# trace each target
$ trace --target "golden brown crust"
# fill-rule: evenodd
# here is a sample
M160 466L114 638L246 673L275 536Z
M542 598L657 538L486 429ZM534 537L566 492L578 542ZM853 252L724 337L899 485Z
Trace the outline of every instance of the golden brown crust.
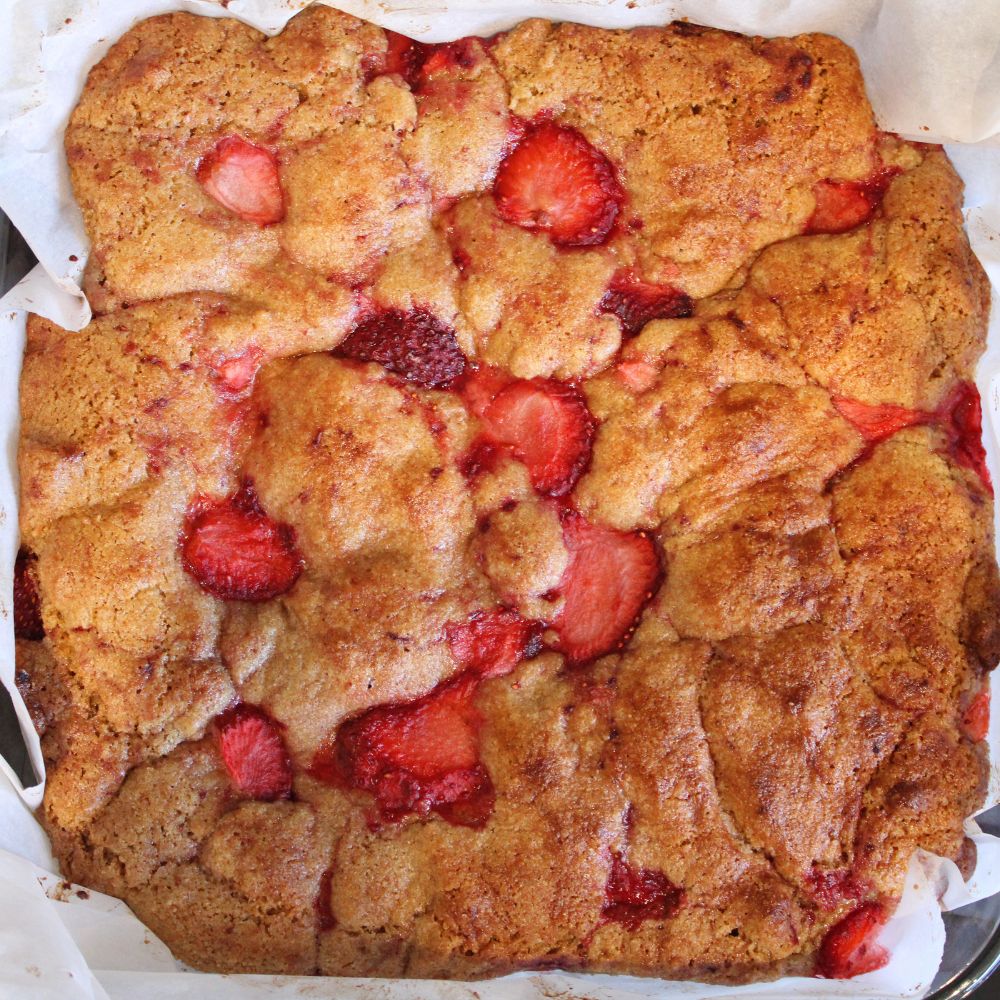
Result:
M762 40L714 30L693 35L675 28L614 32L578 25L532 20L507 34L496 47L496 57L510 87L512 111L526 118L548 108L583 132L622 167L633 210L642 223L633 250L649 278L671 281L698 298L718 291L764 246L797 233L812 211L811 186L822 177L865 178L872 169L874 123L854 54L840 41L824 34Z
M992 504L955 425L940 415L983 351L989 287L961 229L961 184L943 153L877 133L853 53L826 35L767 40L681 25L623 33L530 20L494 41L460 48L454 73L416 83L400 72L375 74L391 42L379 28L317 5L270 39L234 21L170 14L137 24L93 70L65 135L73 183L93 245L87 282L97 318L77 335L32 316L21 384L21 534L36 560L45 640L18 640L18 681L42 737L49 778L42 815L67 876L122 897L186 962L218 971L475 978L523 967L569 967L731 982L809 972L822 935L863 898L892 907L915 847L968 861L961 821L982 800L986 754L963 717L1000 654L1000 585L993 551ZM497 796L487 823L465 827L432 813L373 826L370 794L320 780L309 767L342 721L369 707L418 698L461 672L447 629L499 604L551 624L567 603L557 591L570 563L565 504L597 524L654 537L666 572L628 644L591 664L571 667L552 647L478 689L480 756ZM427 311L449 327L466 358L523 377L574 379L597 424L590 463L565 501L537 495L523 462L502 454L470 482L464 462L481 424L455 391L421 389L379 367L330 355L371 310ZM513 120L541 112L577 129L610 159L625 192L621 223L602 246L567 249L502 219L490 192ZM178 545L193 504L233 493L248 476L267 515L293 527L304 569L289 592L263 603L219 600L188 573ZM232 133L275 153L286 203L282 221L260 226L224 209L197 182L198 159ZM291 801L255 801L227 771L216 719L236 700L263 707L280 731L294 775ZM651 320L634 337L603 304L614 276L629 272L695 298L691 317ZM679 892L676 911L630 925L605 913L613 866L623 854ZM808 234L822 181L866 183L881 165L885 196L868 221L839 234ZM844 403L907 407L903 429L867 436ZM825 878L847 887L831 899L816 890Z

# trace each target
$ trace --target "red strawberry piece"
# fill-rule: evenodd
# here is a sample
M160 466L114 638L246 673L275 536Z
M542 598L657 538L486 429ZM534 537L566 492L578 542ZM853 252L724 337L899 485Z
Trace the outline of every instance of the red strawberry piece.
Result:
M310 769L314 777L336 785L365 791L374 795L376 808L375 821L394 822L411 813L427 816L432 810L456 825L478 827L484 825L493 810L494 792L490 777L479 760L478 731L483 719L472 702L480 679L470 671L414 701L399 705L380 705L341 724L332 743L318 752Z
M465 370L466 360L457 342L454 330L426 311L418 309L407 312L391 309L372 314L362 321L336 349L338 355L360 361L376 362L407 380L427 389L450 388Z
M459 470L468 481L472 482L481 475L495 470L504 450L485 438L479 438L473 443L472 447L459 458L458 463Z
M452 73L462 69L470 69L475 66L482 51L482 43L479 38L467 37L452 42L427 48L426 58L419 70L419 80L421 84L427 83L435 76Z
M693 303L689 296L675 287L644 282L627 273L618 272L615 276L600 303L601 311L616 315L621 322L623 333L628 337L636 336L649 321L685 317L692 315Z
M551 379L514 380L503 386L489 402L485 402L488 390L478 378L468 382L464 392L472 410L480 415L487 439L508 449L513 456L526 465L534 488L541 493L552 496L563 496L572 489L589 462L594 433L594 423L582 394L574 386ZM488 383L492 377L488 374L483 377ZM500 383L492 379L494 389Z
M540 492L552 496L561 496L570 491L589 462L594 432L594 424L585 400L575 387L549 379L533 379L529 381L520 380L505 388L488 407L482 417L490 435L510 448L514 456L527 466L533 486Z
M261 601L268 600L288 591L296 581L302 569L302 560L295 546L295 532L290 526L276 522L262 510L252 485L248 481L236 495L223 499L200 498L193 506L186 520L181 541L181 552L184 568L204 590L224 600Z
M197 180L209 196L242 219L262 226L282 221L285 213L283 195L279 180L278 163L273 154L236 136L223 138L199 163L196 172Z
M806 234L833 234L845 232L867 221L874 210L858 183L845 181L821 180L814 187L815 209L806 224Z
M551 241L559 246L590 246L604 243L610 233L624 200L624 194L611 163L576 130L548 121L529 127L525 136L500 164L494 187L494 198L501 218L520 227L546 231Z
M978 742L984 740L988 734L990 718L991 693L989 687L985 687L969 703L962 716L961 722L963 731L970 741Z
M235 786L243 793L256 799L266 801L288 798L292 787L292 769L279 726L261 709L253 705L241 704L221 715L216 721L216 728L223 761Z
M603 922L619 922L634 933L645 920L663 920L674 916L684 903L686 895L683 889L672 883L663 872L647 869L636 869L623 859L619 852L613 852L611 869L605 889L605 898L601 912Z
M415 40L391 30L386 30L387 47L383 72L390 74L399 74L409 81L414 79L426 56L426 46Z
M643 609L658 587L662 574L656 547L650 537L643 531L628 533L593 524L577 513L570 512L563 521L563 537L571 558L558 589L565 602L553 624L559 636L558 647L572 663L583 663L623 647L634 630Z
M391 30L385 29L387 48L383 54L364 56L363 63L366 69L366 82L380 75L398 74L405 82L412 85L416 82L420 70L432 47Z
M986 463L986 455L982 440L982 411L981 400L976 386L970 382L960 382L951 392L938 409L936 416L948 440L948 450L958 464L975 472L979 477L985 489L992 495L993 491L991 479Z
M631 391L640 394L651 388L659 374L659 369L651 363L643 359L633 359L620 362L616 368L617 375Z
M35 573L36 557L23 547L17 553L14 569L13 592L14 630L16 639L36 641L42 640L45 634L41 614L40 602Z
M868 892L868 886L856 877L851 868L823 869L814 863L805 876L806 886L819 904L826 909L835 909L846 900L858 900Z
M868 443L873 445L885 440L903 428L927 422L929 416L922 411L911 409L894 404L868 404L844 397L834 396L831 401L839 413L858 430Z
M481 419L490 405L503 390L517 380L501 369L484 366L468 369L460 387L461 394L469 410Z
M475 93L476 85L473 78L476 68L488 61L489 57L480 39L470 37L429 48L427 57L420 69L412 89L418 98L417 111L421 119L436 113L452 117L462 113ZM443 211L453 203L455 199L442 197L436 204L439 211Z
M252 345L242 352L228 359L223 359L212 365L212 370L218 380L219 387L226 395L238 395L250 386L256 375L263 357L263 351Z
M504 675L511 672L522 660L536 655L541 649L541 624L523 619L516 611L504 609L476 612L466 622L450 623L446 628L446 637L452 653L462 666L484 678Z
M882 968L888 962L889 953L874 940L887 919L884 909L878 902L867 902L858 907L837 923L827 932L822 942L817 956L816 975L823 978L847 979Z
M807 234L835 234L847 231L869 220L882 200L893 177L900 171L897 167L887 167L877 171L865 181L840 181L829 179L819 181L814 187L815 209L804 229Z

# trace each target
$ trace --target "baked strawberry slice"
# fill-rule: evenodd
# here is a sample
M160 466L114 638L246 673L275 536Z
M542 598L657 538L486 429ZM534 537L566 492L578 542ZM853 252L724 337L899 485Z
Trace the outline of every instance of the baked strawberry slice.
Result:
M470 483L474 482L480 475L495 471L505 452L503 448L484 437L479 437L465 453L460 456L457 463L459 470Z
M935 416L948 441L948 450L958 464L975 472L979 477L984 487L992 497L993 491L991 479L986 463L986 455L982 440L982 409L980 395L975 385L970 382L959 382L938 409Z
M276 522L262 510L252 484L248 481L236 495L222 499L202 498L195 502L185 522L181 540L181 555L185 570L208 592L224 600L259 601L269 600L289 590L298 578L303 563L295 544L295 532L290 526Z
M379 705L341 724L332 743L318 752L310 769L313 776L338 786L366 791L375 796L374 826L382 822L395 822L411 812L426 817L432 810L456 825L483 826L492 812L494 793L490 777L479 761L478 733L483 718L472 703L480 678L469 671L417 700L399 705Z
M816 975L823 978L846 979L877 970L887 964L890 954L874 940L887 918L883 907L878 902L867 902L855 909L831 928L824 937L817 956Z
M218 360L211 368L218 381L218 390L227 395L239 395L250 386L257 374L264 352L253 345L234 356Z
M593 524L575 512L569 512L563 520L563 538L569 553L569 563L557 591L564 599L564 606L552 624L559 635L558 649L574 664L584 663L624 646L637 624L642 611L657 589L662 573L656 547L646 532L627 533Z
M475 379L465 392L474 394L469 408L479 412L487 439L507 448L514 457L526 465L534 488L540 493L551 496L562 496L572 489L589 462L594 434L594 423L582 394L574 386L552 379L536 378L529 380L514 380L503 386L488 403L483 397L483 384Z
M663 920L674 916L683 905L686 897L684 890L671 882L663 872L647 869L636 869L624 860L620 852L613 852L612 865L605 889L605 897L601 911L602 921L622 923L628 930L635 932L645 920Z
M825 869L814 863L805 876L805 883L815 900L824 908L830 910L835 909L846 900L860 900L871 888L862 880L858 879L853 870L849 868Z
M436 44L423 43L385 28L387 50L378 56L364 58L368 70L365 79L370 80L379 75L397 74L412 87L425 85L433 76L473 67L478 59L478 52L482 50L483 40L473 37L462 38L450 43Z
M504 675L511 672L523 659L528 659L540 652L542 627L540 623L527 620L514 611L507 609L475 612L466 622L449 623L446 628L446 638L452 653L462 666L484 678Z
M387 49L378 72L370 75L398 74L408 83L412 85L416 80L429 51L429 46L396 32L386 29Z
M488 366L480 366L468 369L460 385L460 392L467 407L473 414L482 419L490 405L502 391L517 380L504 370Z
M865 181L842 181L827 179L819 181L814 187L815 208L804 229L807 234L835 234L845 232L867 222L880 204L893 177L900 172L896 167L886 167L877 171Z
M17 553L14 569L13 591L14 632L17 639L36 641L42 640L45 636L35 571L36 557L23 547Z
M494 197L499 215L506 221L522 227L546 232L553 243L562 246L592 246L606 242L624 201L624 193L611 163L576 130L550 121L529 126L521 140L499 165L494 187Z
M967 738L975 742L983 741L988 734L990 718L991 694L989 686L982 689L970 702L962 715L961 723L963 731Z
M617 375L629 390L637 394L641 394L653 386L660 372L657 366L641 358L620 361L615 370Z
M208 195L214 200L242 219L263 226L283 221L285 211L277 161L272 153L237 136L230 136L221 140L198 164L196 178Z
M292 786L292 770L279 725L257 706L242 704L227 711L216 719L216 730L223 761L234 785L244 794L261 801L271 801L289 797Z
M479 61L484 50L481 38L465 37L449 43L426 47L425 58L418 74L418 82L422 85L429 83L435 77L473 68Z
M827 179L819 181L813 188L815 208L806 225L806 234L835 234L845 232L867 221L874 210L859 183L847 181L836 181Z
M673 286L649 283L640 280L628 272L619 272L614 277L600 304L600 311L616 315L619 319L626 337L635 337L649 321L659 319L683 318L692 315L693 305L690 296Z
M466 360L459 346L453 329L425 310L415 309L408 312L391 309L372 313L360 323L336 349L336 355L366 362L376 362L410 382L427 389L449 389L465 370Z
M873 445L885 440L903 428L928 422L928 414L922 411L908 408L893 404L868 404L841 396L833 396L831 401L841 416L855 427L869 444Z

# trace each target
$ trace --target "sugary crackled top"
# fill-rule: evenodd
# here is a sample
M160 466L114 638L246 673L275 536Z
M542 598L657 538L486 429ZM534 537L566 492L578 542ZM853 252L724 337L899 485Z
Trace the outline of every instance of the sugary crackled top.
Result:
M961 820L982 800L988 673L1000 651L998 586L973 366L983 347L987 286L960 227L961 185L941 151L877 133L853 54L833 38L754 39L682 24L623 33L532 20L497 38L426 47L321 6L269 39L234 21L173 14L137 24L92 71L65 137L73 184L92 242L87 284L96 319L77 335L32 318L22 380L21 531L16 610L20 684L36 716L50 770L43 816L68 876L120 896L188 963L217 970L461 977L550 965L738 981L796 972L849 977L885 960L873 938L895 904L914 847L972 863Z

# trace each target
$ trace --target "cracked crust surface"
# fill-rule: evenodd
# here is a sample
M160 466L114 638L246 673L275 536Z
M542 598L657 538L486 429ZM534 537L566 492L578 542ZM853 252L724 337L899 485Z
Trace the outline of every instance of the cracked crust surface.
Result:
M807 972L824 933L864 897L892 905L914 848L962 857L962 821L982 799L987 759L960 720L1000 653L1000 590L993 551L991 497L940 424L929 417L874 443L843 415L838 399L936 412L984 349L988 286L961 230L961 185L942 151L877 133L853 53L826 35L767 40L681 25L622 33L530 20L488 45L467 45L457 73L422 86L370 71L391 44L380 28L317 6L270 40L235 21L170 14L137 24L93 70L66 134L67 157L93 249L87 276L96 319L77 335L32 316L22 378L21 535L36 561L45 640L18 640L18 679L42 736L49 776L42 816L68 877L121 897L186 962L215 971L466 978L551 966L736 982ZM587 665L570 667L551 648L478 688L480 757L497 794L491 817L477 829L430 814L372 828L368 794L318 781L309 764L341 722L370 707L416 699L460 673L447 627L500 603L549 624L563 608L556 591L570 561L557 507L534 491L524 465L507 454L469 483L461 468L479 423L456 392L417 388L380 368L330 354L371 307L428 310L452 328L465 358L527 378L575 379L597 423L590 463L566 502L594 523L655 538L665 575L626 646ZM566 251L498 216L490 191L513 117L542 113L577 129L613 162L628 198L622 222L603 246ZM268 514L293 527L305 567L292 590L263 604L219 600L186 573L177 543L194 498L230 495L249 476ZM283 221L262 227L226 211L196 183L197 160L231 132L275 152L287 205ZM226 773L216 718L237 699L262 707L281 729L295 778L290 801L254 801ZM631 926L602 916L613 859L626 852L634 868L661 874L684 893L678 912ZM839 235L807 234L818 181L863 182L880 163L897 171L870 221ZM672 285L695 299L691 317L653 320L631 339L601 303L616 272ZM861 896L823 899L816 880L847 873Z

